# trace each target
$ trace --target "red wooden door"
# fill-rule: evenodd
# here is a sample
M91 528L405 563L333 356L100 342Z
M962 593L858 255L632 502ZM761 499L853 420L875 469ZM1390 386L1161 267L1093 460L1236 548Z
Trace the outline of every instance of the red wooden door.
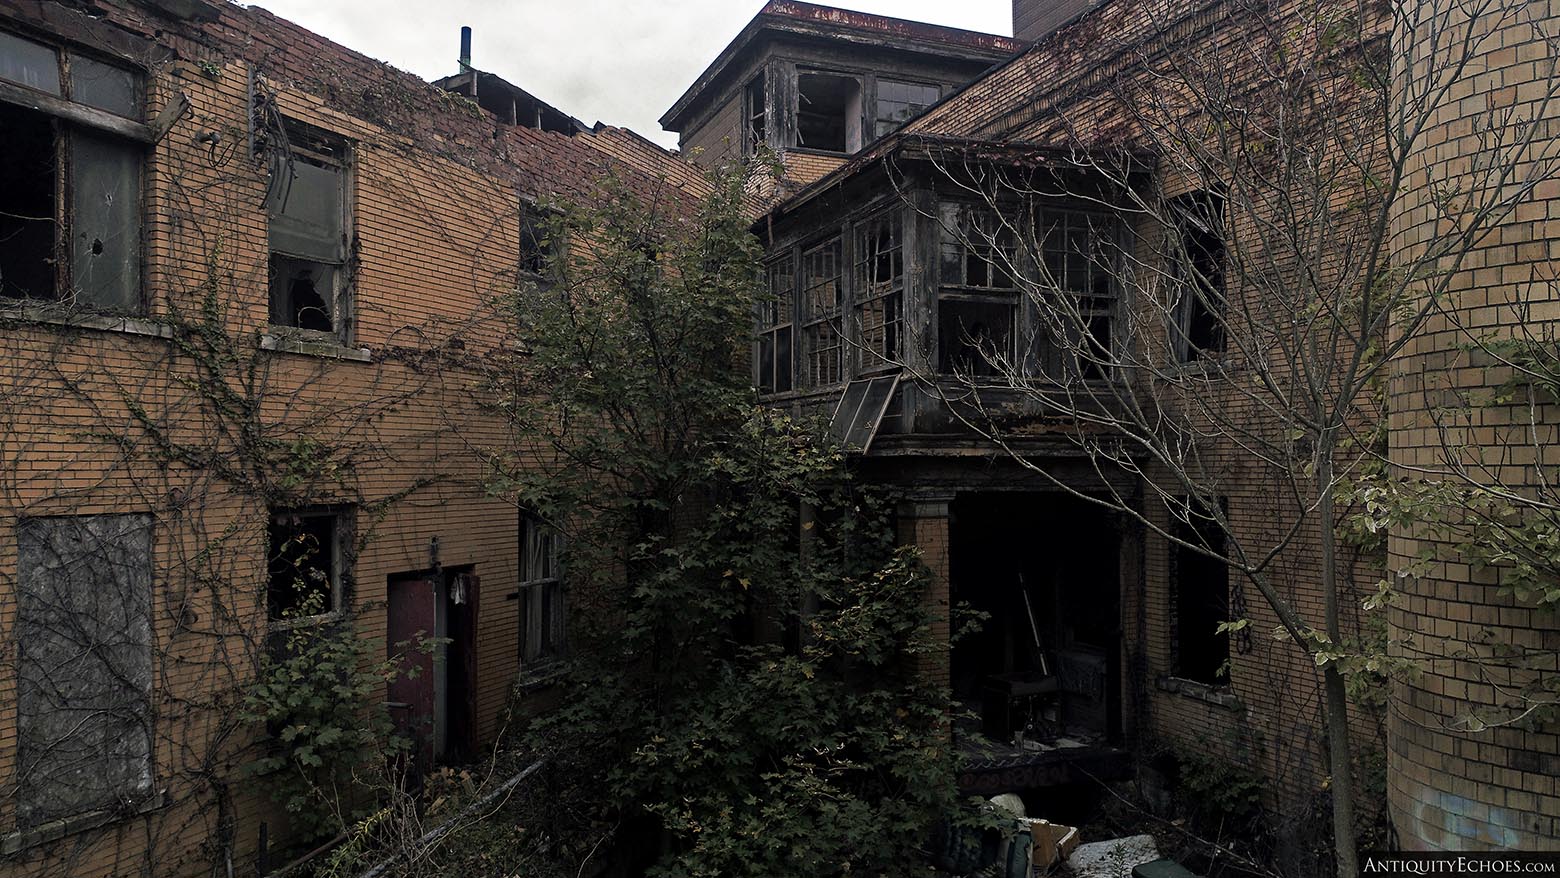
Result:
M435 638L437 630L437 593L433 582L425 577L391 578L388 589L387 649L390 658L400 658L400 672L387 688L390 713L398 733L414 742L413 753L417 769L425 771L433 765L435 741L435 671L433 651L422 645L423 640Z

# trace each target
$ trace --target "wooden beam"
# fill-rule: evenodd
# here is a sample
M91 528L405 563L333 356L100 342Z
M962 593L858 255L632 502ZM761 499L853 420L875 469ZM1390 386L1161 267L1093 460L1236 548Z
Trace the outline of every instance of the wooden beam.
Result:
M45 94L0 80L0 101L19 105L63 119L70 122L106 131L125 138L148 144L153 143L155 139L151 128L144 124L120 117L105 111Z

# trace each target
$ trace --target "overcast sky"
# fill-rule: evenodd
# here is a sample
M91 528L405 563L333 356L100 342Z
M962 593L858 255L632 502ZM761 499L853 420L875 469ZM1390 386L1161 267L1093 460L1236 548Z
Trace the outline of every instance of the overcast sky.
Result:
M255 4L362 53L430 79L456 73L461 25L474 28L473 67L498 74L590 125L598 121L629 127L667 146L676 146L676 136L662 132L657 120L763 5L763 0L263 0ZM827 5L1007 35L1011 34L1011 1L1002 0L838 0Z

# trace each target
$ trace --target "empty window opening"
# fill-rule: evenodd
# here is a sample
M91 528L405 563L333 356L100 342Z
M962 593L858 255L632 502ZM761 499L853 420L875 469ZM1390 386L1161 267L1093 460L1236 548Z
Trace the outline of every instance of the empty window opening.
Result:
M562 535L553 527L533 514L522 512L520 522L520 620L519 643L523 674L565 657L566 652L566 613L561 561Z
M1215 685L1228 682L1223 672L1229 659L1229 636L1216 631L1220 624L1230 621L1229 566L1222 560L1226 551L1226 539L1223 529L1206 510L1199 511L1193 503L1189 522L1175 521L1170 533L1188 545L1172 544L1172 587L1174 592L1175 674L1182 678ZM1211 557L1200 549L1204 549L1219 557Z
M919 115L940 99L941 92L938 86L879 79L876 87L875 136L880 138L896 130L909 120Z
M151 639L152 519L144 514L22 519L17 529L18 602L15 633L17 648L17 818L23 828L95 811L116 811L135 806L152 793L151 716L149 698L152 674Z
M268 608L270 620L284 622L295 622L328 616L340 611L344 553L342 549L344 533L340 514L334 512L280 511L271 515L268 536Z
M273 177L267 200L270 222L270 321L274 325L345 336L344 327L347 234L345 145L340 140L289 127L290 150L276 150L272 160Z
M522 273L538 277L548 275L555 266L555 259L559 251L554 239L557 233L555 226L557 218L549 211L522 201L520 219L519 267Z
M823 387L838 384L844 377L844 348L839 326L842 306L842 250L840 238L835 239L806 251L802 255L802 324L801 329L803 384L808 387Z
M896 209L864 223L858 232L857 249L857 289L855 311L862 369L869 369L897 363L901 354L904 287L903 214Z
M1057 377L1077 377L1087 380L1105 379L1112 374L1119 295L1115 277L1115 227L1112 221L1082 213L1052 211L1042 215L1043 284L1057 296L1054 306L1059 314L1050 324L1060 330L1060 337L1051 340L1054 349L1044 355L1044 370Z
M745 88L745 117L746 121L745 144L747 154L754 154L767 144L767 100L766 77L761 73Z
M757 383L761 392L768 393L788 392L792 389L793 331L793 309L795 298L795 272L792 256L788 254L781 259L768 265L766 271L769 297L758 306L758 326L756 349Z
M34 109L0 101L0 254L0 296L10 299L59 302L86 310L131 313L141 308L141 171L144 149L141 144ZM6 34L0 34L0 79L132 119L141 113L141 78L137 73Z
M1225 206L1223 194L1217 191L1198 191L1173 199L1169 205L1169 219L1173 224L1171 235L1176 248L1171 255L1173 277L1178 298L1174 312L1176 353L1180 362L1193 362L1224 351L1226 346L1225 317L1226 308L1225 289L1226 283Z
M816 150L840 153L850 153L861 149L862 101L860 80L854 77L827 73L800 73L797 78L797 146Z
M939 208L942 232L938 321L940 351L939 368L942 373L985 378L1012 368L1014 361L1014 331L1020 300L1013 270L1017 256L1016 237L1010 223L989 208L949 202Z

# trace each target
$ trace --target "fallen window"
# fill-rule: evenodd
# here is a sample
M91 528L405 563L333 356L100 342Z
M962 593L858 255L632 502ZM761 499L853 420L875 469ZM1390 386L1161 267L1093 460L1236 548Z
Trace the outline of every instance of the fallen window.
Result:
M140 213L144 145L81 123L58 118L45 110L11 102L0 92L0 296L11 299L62 303L87 310L130 314L142 310ZM142 80L135 72L0 32L0 81L134 120L142 113Z
M1218 625L1230 621L1229 566L1222 560L1226 550L1225 533L1208 511L1192 504L1188 522L1177 521L1172 529L1173 535L1185 544L1172 546L1172 582L1175 616L1175 674L1182 678L1214 685L1226 682L1222 672L1229 659L1229 637L1218 632ZM1213 558L1198 548L1219 556Z
M856 245L857 264L856 269L857 288L854 309L863 370L896 363L901 354L904 287L903 217L899 209L890 211L865 222L859 227Z
M896 130L909 120L917 116L940 99L941 93L939 86L878 79L876 86L875 119L875 136L880 138Z
M557 530L533 514L522 512L520 520L520 654L523 667L526 672L564 657L566 650L566 615L560 557L562 537Z
M860 80L855 77L836 74L804 72L797 76L796 146L835 153L852 153L862 147L862 104Z
M1177 300L1173 311L1175 352L1179 362L1193 362L1225 351L1225 208L1223 194L1217 191L1197 191L1175 198L1168 204L1174 250L1171 254L1172 277L1176 282Z
M823 387L838 384L844 377L843 343L839 329L842 304L842 260L840 239L836 238L804 252L802 258L802 323L800 332L802 349L803 383L805 387Z
M1009 221L987 207L947 202L939 209L942 232L938 310L941 372L981 378L994 375L1013 365L1015 327L1020 299L1012 268L1017 256L1016 237Z
M792 256L788 253L782 258L769 264L766 269L769 297L758 306L756 349L757 385L762 393L788 392L792 389L793 325L795 272Z
M268 615L273 622L290 623L306 622L328 617L340 611L342 604L342 585L346 554L344 549L347 530L344 513L324 510L281 510L272 513L268 531L268 586L267 593Z
M342 140L293 126L288 126L289 149L277 149L272 157L272 183L267 197L270 247L270 321L272 325L335 334L345 342L347 217L346 208L346 147Z
M121 810L146 798L152 791L151 712L151 517L146 515L91 516L23 519L17 527L17 620L17 819L23 828L94 811Z

